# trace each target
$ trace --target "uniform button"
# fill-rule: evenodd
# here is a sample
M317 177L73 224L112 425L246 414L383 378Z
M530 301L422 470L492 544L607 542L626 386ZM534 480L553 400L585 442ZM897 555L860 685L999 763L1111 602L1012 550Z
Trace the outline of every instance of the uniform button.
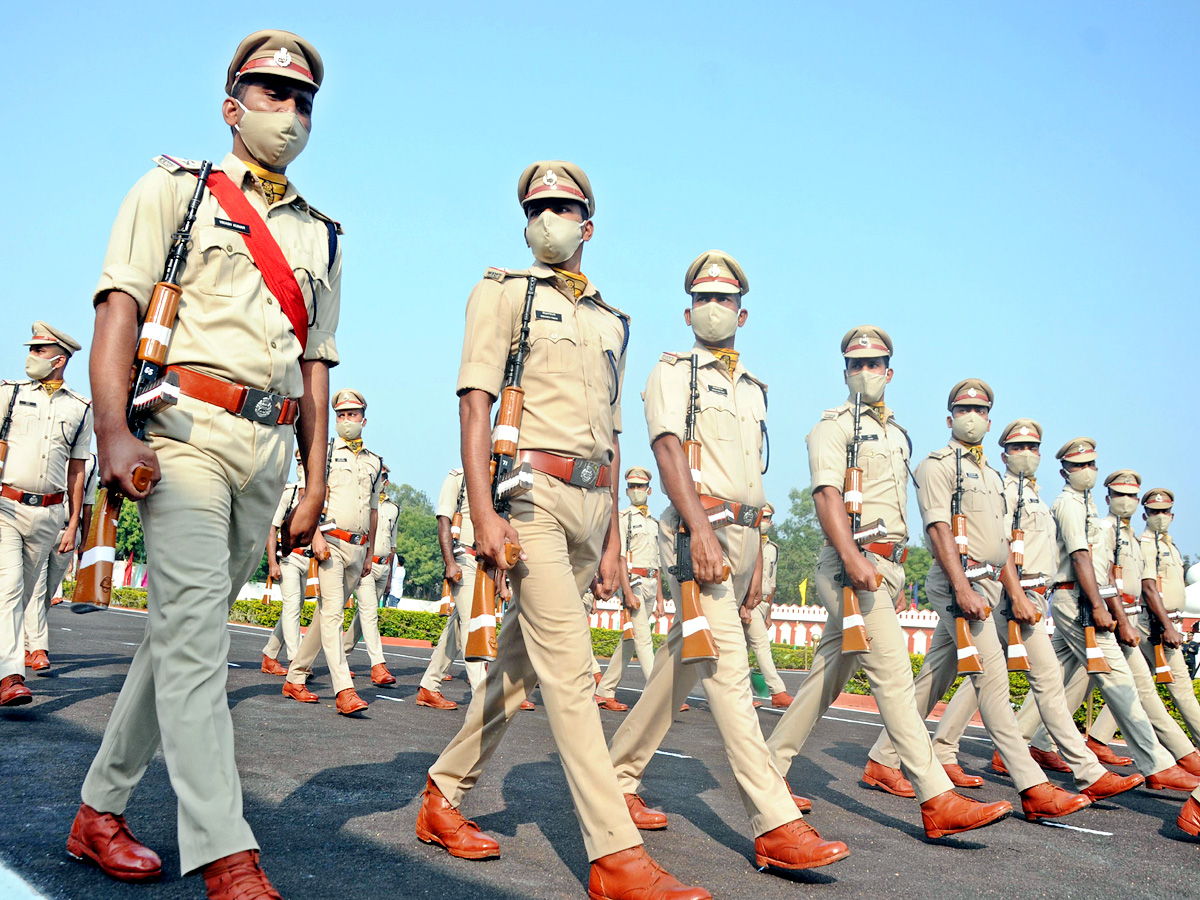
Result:
M273 305L273 298L269 297L268 296L267 303L269 305Z
M226 248L227 252L232 252L233 248L232 244L227 244L225 250Z
M276 342L272 341L270 346L274 349L276 348Z

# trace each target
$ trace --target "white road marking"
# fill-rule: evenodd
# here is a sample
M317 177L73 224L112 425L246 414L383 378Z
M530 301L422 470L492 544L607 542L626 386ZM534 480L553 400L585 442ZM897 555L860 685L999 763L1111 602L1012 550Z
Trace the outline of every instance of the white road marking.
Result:
M1085 828L1058 822L1048 821L1043 820L1040 824L1052 827L1067 829L1079 832L1101 836L1113 836L1113 833Z
M663 755L683 759L693 759L693 757L682 754L669 751L660 750L656 750L655 755Z
M396 698L379 694L376 694L375 700L376 699L388 700L394 702L406 702L401 698Z
M229 667L239 668L242 667L238 664L231 662L226 662Z
M9 900L46 900L46 897L17 874L0 863L0 895Z
M60 630L68 632L72 631L72 629L65 627L61 627Z

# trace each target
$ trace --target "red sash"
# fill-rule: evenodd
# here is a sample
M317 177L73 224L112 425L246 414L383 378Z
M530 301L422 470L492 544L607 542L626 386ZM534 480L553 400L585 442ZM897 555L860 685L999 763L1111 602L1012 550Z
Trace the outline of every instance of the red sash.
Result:
M302 292L291 267L263 219L242 192L225 173L215 169L209 175L207 186L225 212L248 228L243 237L253 260L272 295L279 301L281 309L290 321L303 353L306 349L308 333L308 315Z

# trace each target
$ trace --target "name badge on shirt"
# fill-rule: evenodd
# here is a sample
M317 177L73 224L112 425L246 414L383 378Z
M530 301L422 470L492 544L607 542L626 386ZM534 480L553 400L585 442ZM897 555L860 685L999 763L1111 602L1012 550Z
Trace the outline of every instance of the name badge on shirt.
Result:
M979 473L973 472L964 472L965 477L974 478L979 479Z
M219 217L214 217L214 224L219 227L230 229L242 234L250 234L250 228L248 225Z
M535 310L535 320L544 320L560 322L562 321L562 315L558 313L541 310Z
M707 390L711 392L716 393L723 396L727 396L728 392L726 388L711 385L707 385Z

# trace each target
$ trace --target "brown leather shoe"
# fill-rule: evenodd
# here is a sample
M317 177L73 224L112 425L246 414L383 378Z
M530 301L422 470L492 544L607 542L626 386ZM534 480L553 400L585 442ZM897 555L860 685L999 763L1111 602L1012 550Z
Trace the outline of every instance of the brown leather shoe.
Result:
M285 681L282 690L283 695L303 703L316 703L319 699L317 695L309 691L304 684L296 683Z
M1062 758L1055 752L1051 751L1044 751L1031 745L1029 751L1031 758L1044 770L1066 773L1070 773L1072 771Z
M208 864L201 869L205 882L209 900L283 900L282 896L273 887L261 867L259 851L255 850L245 850L224 857Z
M162 873L161 860L153 851L139 842L132 834L122 816L100 812L82 803L73 822L66 844L67 851L72 857L95 865L108 876L120 881L138 883L158 880Z
M442 679L443 682L448 682L453 681L454 676L450 674L445 674Z
M953 791L947 791L921 803L923 825L928 838L935 839L991 825L1008 817L1013 811L1012 805L1006 801L983 803L968 798Z
M262 654L262 661L260 669L262 673L277 676L286 676L288 670L279 663L277 659Z
M1180 811L1176 824L1180 829L1193 836L1200 837L1200 805L1195 798L1189 798Z
M1085 794L1075 794L1053 785L1048 782L1043 782L1021 792L1023 812L1027 820L1033 822L1041 819L1062 817L1074 813L1091 805L1091 801Z
M30 651L26 650L24 654L24 664L26 668L31 667L32 663L32 654Z
M593 677L597 686L598 687L602 679L602 673L596 672Z
M384 663L380 663L372 666L371 671L371 680L374 685L379 686L390 686L396 684L396 679L389 671Z
M756 709L761 708L763 704L761 700L755 699L752 702L752 707Z
M1112 797L1132 789L1144 783L1144 777L1139 774L1135 774L1128 776L1121 776L1111 772L1107 772L1101 778L1081 791L1086 796L1094 802Z
M661 830L667 828L668 824L667 816L663 812L648 808L643 799L637 793L625 793L624 798L632 821L639 830Z
M998 774L1004 775L1008 775L1009 773L998 751L994 751L993 757L990 764L991 769Z
M521 702L518 708L521 711L530 711L536 709L535 705L530 699L526 699Z
M335 702L337 711L339 714L348 716L367 709L369 704L359 696L353 688L347 688L337 693Z
M458 708L458 704L445 698L439 691L430 691L422 687L419 690L416 699L416 705L443 710L453 710Z
M479 829L476 823L465 819L456 808L451 806L434 782L428 776L416 822L416 835L421 841L442 846L453 856L466 859L498 858L501 854L498 843Z
M916 796L910 781L903 774L901 770L885 766L869 758L862 777L863 782L868 786L876 788L900 797L912 798Z
M25 685L23 675L15 674L0 679L0 706L18 706L32 703L32 693Z
M790 706L794 698L785 691L771 694L771 704L772 708L786 708Z
M960 788L976 788L981 787L984 783L984 779L978 776L968 774L962 769L961 765L955 764L951 764L942 766L953 785Z
M653 860L641 844L597 859L591 864L588 888L588 900L711 900L711 894L702 888L682 884Z
M843 859L851 853L847 846L839 841L823 841L817 831L800 819L796 819L755 838L755 861L759 868L769 866L792 870L818 868Z
M685 712L690 710L690 706L687 702L682 703L679 712Z
M807 813L812 811L812 801L806 797L796 794L791 790L790 785L785 778L785 785L788 789L790 795L798 810L802 813Z
M628 706L613 698L601 698L601 701L598 705L600 709L618 712L623 712L628 710Z
M35 673L40 675L48 671L51 667L46 650L33 650L30 656L30 661L28 665Z
M1184 770L1178 764L1146 777L1145 786L1153 790L1172 790L1190 793L1200 785L1200 778L1192 775Z
M1132 758L1123 756L1119 756L1113 752L1109 746L1096 740L1089 735L1086 740L1086 745L1096 756L1099 761L1104 764L1114 766L1130 766L1134 762Z
M1177 765L1190 774L1200 776L1200 753L1194 751L1177 760Z

